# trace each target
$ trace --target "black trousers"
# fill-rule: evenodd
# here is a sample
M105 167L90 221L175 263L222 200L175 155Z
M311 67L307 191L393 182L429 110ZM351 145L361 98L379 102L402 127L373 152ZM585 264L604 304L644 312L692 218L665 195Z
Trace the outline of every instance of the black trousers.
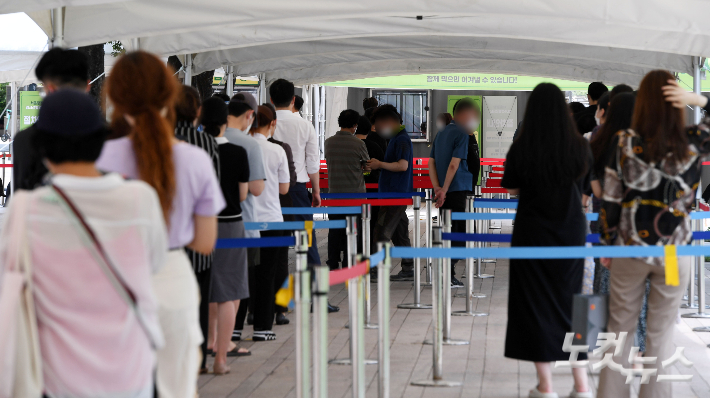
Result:
M275 306L275 292L274 287L277 268L279 263L288 260L283 258L288 253L280 248L267 247L260 250L260 264L254 267L253 272L253 280L254 290L250 289L250 293L254 308L254 331L264 331L271 330L274 322ZM284 235L284 231L261 231L261 237L275 237Z
M377 242L386 241L391 241L395 246L406 247L411 247L411 242L409 236L409 221L406 212L407 206L382 206L378 208L377 218L371 236L371 253L377 253ZM413 259L402 259L401 267L403 271L408 272L413 270Z
M467 191L455 191L453 192L448 192L445 200L441 208L442 209L449 209L453 212L466 212L466 202L467 196L471 195L471 192ZM462 220L452 221L452 232L457 233L466 233L466 221ZM451 241L451 247L465 247L466 242L458 241ZM454 270L456 261L451 261L451 271L452 277L455 273Z
M202 355L201 368L204 368L206 365L208 337L209 313L209 303L210 289L211 273L212 269L210 267L199 272L195 272L196 279L199 287L201 299L200 301L199 312L200 327L204 337L203 342L201 345L201 351ZM190 259L194 258L190 250L186 249L188 256Z
M347 267L347 235L345 229L330 229L328 233L328 258L326 262L330 270L333 270L341 268L341 263L343 268ZM362 237L363 229L360 221L361 217L358 217L357 242L357 253L362 253ZM345 215L334 215L329 215L329 220L333 221L338 220L345 220L347 216ZM370 226L370 231L372 236L372 226Z

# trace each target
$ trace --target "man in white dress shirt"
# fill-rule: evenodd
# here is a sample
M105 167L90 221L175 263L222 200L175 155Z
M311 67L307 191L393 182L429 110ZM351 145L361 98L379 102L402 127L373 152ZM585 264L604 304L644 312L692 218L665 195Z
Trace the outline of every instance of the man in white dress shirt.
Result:
M295 185L291 187L289 193L295 207L320 207L319 173L320 165L320 156L318 142L313 125L292 111L295 100L295 89L293 83L283 79L279 79L271 84L269 91L271 100L277 111L277 126L273 138L289 145L292 149L294 165L296 169L297 181ZM315 233L313 233L311 246L308 251L308 266L321 265L321 261L318 251ZM312 215L295 215L295 220L313 220ZM305 185L310 181L312 185L312 192L310 195ZM329 306L329 311L334 312L339 310L336 306Z

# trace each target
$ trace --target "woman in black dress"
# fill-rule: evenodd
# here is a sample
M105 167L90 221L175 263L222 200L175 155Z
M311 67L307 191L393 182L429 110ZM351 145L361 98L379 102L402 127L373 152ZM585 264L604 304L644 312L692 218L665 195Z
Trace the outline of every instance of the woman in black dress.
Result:
M520 195L512 239L512 247L551 246L584 246L587 228L582 206L590 199L584 195L590 188L591 153L587 141L577 132L562 92L555 84L543 83L536 87L530 96L519 135L508 151L502 185L512 194ZM532 398L557 398L552 386L551 361L569 360L569 354L562 351L565 334L571 331L571 323L573 296L581 291L584 268L584 258L567 260L511 260L507 331L505 349L505 357L535 362L539 383L528 395ZM593 397L589 391L585 369L573 369L575 388L570 396L574 398Z

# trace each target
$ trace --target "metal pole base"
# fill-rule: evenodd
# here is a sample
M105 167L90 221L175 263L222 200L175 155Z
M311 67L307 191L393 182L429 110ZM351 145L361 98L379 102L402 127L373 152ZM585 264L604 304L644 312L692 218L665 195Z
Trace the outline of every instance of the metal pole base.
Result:
M681 317L684 318L710 318L710 313L706 313L705 312L701 313L692 313L682 314Z
M480 274L478 275L474 275L474 278L479 279L483 279L494 278L494 275L490 274Z
M428 387L457 387L462 385L462 383L453 381L441 380L424 380L420 381L411 382L411 385L415 386Z
M454 316L488 316L489 314L484 312L474 311L469 312L464 310L465 311L453 311L451 315Z
M333 359L328 361L329 364L338 365L351 365L352 363L351 359L349 358L345 358L343 359ZM377 360L367 359L365 359L364 362L365 365L375 365L379 362Z
M480 262L483 263L497 263L497 260L495 259L484 259Z
M486 298L487 296L486 294L480 293L472 293L471 296L473 298ZM465 298L470 297L465 293L458 293L453 297L461 298Z
M431 282L421 282L420 285L420 287L430 287L432 286Z
M377 329L379 328L378 324L365 324L364 327L366 329Z
M455 346L464 345L469 345L470 343L471 342L465 340L451 339L444 339L443 341L443 345L451 345ZM425 345L431 345L433 344L431 340L426 340L422 343Z
M698 305L694 303L693 304L689 304L685 303L687 304L682 304L681 303L680 308L691 309L697 309L698 307Z
M710 326L705 326L701 327L698 327L691 329L695 332L710 332Z
M433 307L429 304L428 304L406 303L408 304L401 304L397 305L397 308L404 309L430 309Z

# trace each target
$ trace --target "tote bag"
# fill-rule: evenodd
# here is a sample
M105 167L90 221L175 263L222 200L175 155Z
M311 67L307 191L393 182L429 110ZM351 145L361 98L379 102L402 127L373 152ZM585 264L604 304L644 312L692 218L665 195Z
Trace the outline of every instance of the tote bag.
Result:
M42 367L35 310L32 291L31 263L27 233L27 205L28 195L18 193L13 199L13 210L14 222L5 224L5 228L13 227L5 236L9 236L10 240L4 260L5 268L0 289L0 398L13 398L18 397L37 398L42 396L43 388Z

